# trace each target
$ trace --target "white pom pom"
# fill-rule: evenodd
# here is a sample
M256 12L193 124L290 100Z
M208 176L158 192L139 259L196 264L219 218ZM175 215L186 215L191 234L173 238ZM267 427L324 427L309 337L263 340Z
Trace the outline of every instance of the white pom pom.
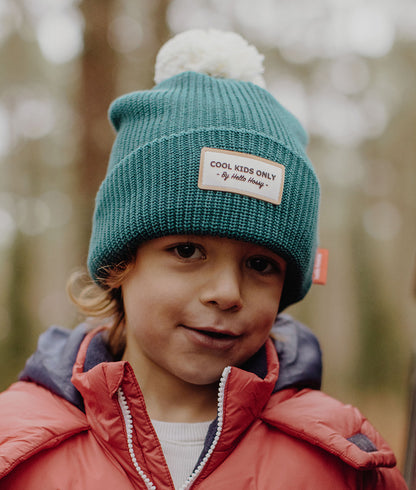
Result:
M206 30L195 29L183 32L177 35L164 44L157 55L155 69L155 82L159 83L177 74L187 71L202 73L219 78L227 78L252 82L264 88L265 84L262 74L264 70L263 65L263 55L259 54L255 47L248 44L246 40L236 33L219 31L214 29Z

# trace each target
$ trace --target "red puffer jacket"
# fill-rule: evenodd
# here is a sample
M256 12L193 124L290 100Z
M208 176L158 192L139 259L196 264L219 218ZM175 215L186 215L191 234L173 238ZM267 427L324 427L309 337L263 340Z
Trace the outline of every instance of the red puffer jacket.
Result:
M262 351L268 368L262 376L234 367L225 369L220 383L218 416L207 437L207 447L184 488L217 490L246 489L283 490L406 489L405 483L395 466L394 455L380 435L356 409L342 404L317 390L289 388L274 392L279 368L275 345L269 340ZM72 383L82 396L85 412L51 391L32 382L19 381L0 396L0 490L55 490L174 489L172 481L134 373L127 362L101 362L85 371L86 357L90 342L98 334L94 331L87 335L80 346L73 369Z

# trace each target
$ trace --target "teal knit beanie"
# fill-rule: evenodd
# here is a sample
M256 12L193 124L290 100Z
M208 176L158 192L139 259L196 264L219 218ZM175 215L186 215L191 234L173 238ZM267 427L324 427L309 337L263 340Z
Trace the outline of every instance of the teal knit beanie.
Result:
M287 261L287 271L280 306L280 310L304 297L310 287L317 243L317 228L319 201L319 183L305 151L307 136L297 119L281 105L268 91L258 85L262 83L258 74L251 77L257 84L245 80L244 73L234 80L235 74L252 54L254 49L234 33L188 31L168 42L158 56L161 74L157 73L156 80L162 79L153 89L127 94L114 101L110 108L109 117L117 133L105 178L97 194L88 261L90 275L99 284L104 269L126 261L143 241L174 234L211 235L256 243L272 250ZM209 58L208 74L196 72L184 59L197 61L200 66L204 56ZM209 55L195 55L196 45L210 38L215 49L203 48ZM230 60L232 78L226 78L227 64L221 57L227 56L227 48L235 53ZM212 76L212 57L221 67L221 77ZM176 75L171 62L179 59Z

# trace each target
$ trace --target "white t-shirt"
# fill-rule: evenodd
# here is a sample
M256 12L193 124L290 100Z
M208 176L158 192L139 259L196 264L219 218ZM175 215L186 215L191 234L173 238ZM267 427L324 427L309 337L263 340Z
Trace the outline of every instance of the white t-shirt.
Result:
M196 423L174 423L151 420L159 440L171 475L176 489L180 488L193 471L202 451L209 426L212 421Z

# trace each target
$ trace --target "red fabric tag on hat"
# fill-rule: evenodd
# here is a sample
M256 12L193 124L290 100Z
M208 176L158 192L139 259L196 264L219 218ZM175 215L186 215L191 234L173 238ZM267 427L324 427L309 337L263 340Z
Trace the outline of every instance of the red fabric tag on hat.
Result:
M322 248L318 248L316 252L315 260L312 279L313 284L317 284L324 285L326 284L327 277L328 259L328 255L329 253L327 249Z

